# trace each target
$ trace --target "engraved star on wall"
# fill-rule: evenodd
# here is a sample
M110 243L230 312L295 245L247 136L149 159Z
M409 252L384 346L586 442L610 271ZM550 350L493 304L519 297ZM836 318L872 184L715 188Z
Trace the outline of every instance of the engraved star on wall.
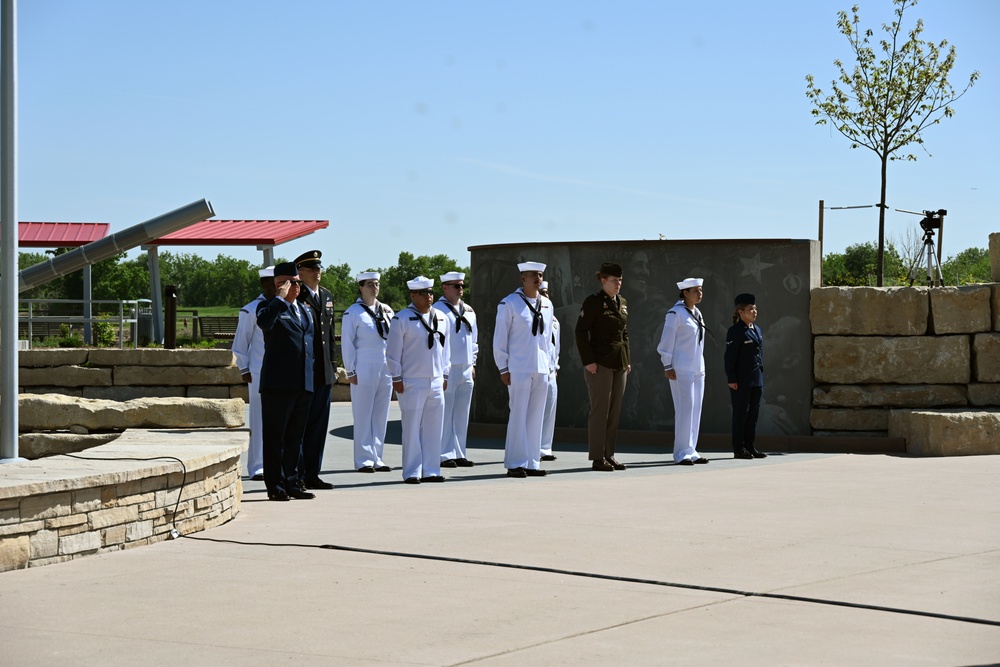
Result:
M761 272L765 269L775 265L772 263L762 262L758 253L752 258L740 258L740 261L744 264L744 269L740 276L752 275L758 283L761 279Z

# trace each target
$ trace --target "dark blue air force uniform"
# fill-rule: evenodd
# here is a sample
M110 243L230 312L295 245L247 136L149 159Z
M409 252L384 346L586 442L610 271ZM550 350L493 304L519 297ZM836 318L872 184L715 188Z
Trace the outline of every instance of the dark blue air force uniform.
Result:
M744 450L751 452L756 451L754 445L755 435L763 386L762 332L758 326L750 327L741 320L728 329L726 343L724 364L728 384L736 383L738 388L730 391L733 411L732 420L732 446L735 455Z
M264 335L264 353L259 383L262 402L263 456L265 484L269 493L298 489L302 483L298 469L300 445L304 433L314 385L314 333L313 320L308 307L299 308L298 312L283 298L277 296L258 306L257 323Z

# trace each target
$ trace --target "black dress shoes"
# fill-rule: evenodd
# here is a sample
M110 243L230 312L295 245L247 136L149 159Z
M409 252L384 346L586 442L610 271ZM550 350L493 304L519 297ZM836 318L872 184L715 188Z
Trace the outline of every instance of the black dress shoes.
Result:
M314 499L316 495L308 491L303 487L297 487L287 491L287 495L291 498L303 500Z
M540 459L542 461L554 461L558 458L554 455L550 454L545 454L547 455L542 455Z
M359 467L357 471L361 473L374 473L376 469L372 466L364 466L360 468Z
M695 464L694 460L688 459L684 459L682 460L677 462L677 465L691 466Z
M454 460L458 467L472 467L476 464L474 462L466 458L458 458Z
M319 478L319 477L309 479L305 480L303 485L305 489L316 490L326 490L333 489L334 485Z
M288 494L283 490L276 490L278 491L268 492L268 501L289 501L290 499Z
M742 449L734 453L734 459L741 459L748 460L754 458L750 452L745 449Z
M250 479L253 481L263 481L264 479L263 474L255 474L257 475L253 475Z
M454 468L458 467L458 462L454 459L447 459L440 462L440 467L445 468Z
M592 470L597 471L614 471L614 466L605 459L595 459L592 464Z
M696 464L705 464L709 463L709 459L708 459L700 457L694 460L695 465Z
M767 454L759 451L755 449L750 449L749 452L753 458L758 459L766 458Z
M440 475L434 475L430 476L421 477L420 480L422 482L444 482L445 478Z
M616 470L626 470L627 468L626 464L619 463L616 459L612 457L605 460Z
M515 468L513 469L508 469L506 473L508 477L519 478L523 478L527 477L527 471L523 468Z
M419 478L415 477L404 478L404 483L409 484L420 484L421 480Z
M391 466L385 465L381 465L383 466L379 466L374 470L377 472L391 472L392 470Z
M547 475L547 471L542 469L524 469L526 476L533 477L541 477Z

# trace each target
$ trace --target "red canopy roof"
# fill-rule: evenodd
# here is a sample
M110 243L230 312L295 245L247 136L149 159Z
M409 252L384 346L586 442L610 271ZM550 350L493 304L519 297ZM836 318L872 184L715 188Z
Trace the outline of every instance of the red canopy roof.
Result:
M110 223L48 222L19 222L18 237L18 246L23 247L58 248L82 246L108 236Z
M277 245L302 237L329 226L329 220L207 220L190 225L185 228L149 242L143 245L256 245L260 246Z

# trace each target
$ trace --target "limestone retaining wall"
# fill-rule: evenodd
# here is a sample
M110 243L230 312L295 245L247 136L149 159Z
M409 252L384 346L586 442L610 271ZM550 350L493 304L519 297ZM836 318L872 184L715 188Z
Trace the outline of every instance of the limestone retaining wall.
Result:
M243 383L231 351L215 349L187 349L181 350L147 349L127 350L107 349L68 348L25 350L19 352L19 389L21 393L55 393L86 398L121 401L150 397L212 398L241 398L248 401L247 385Z
M130 430L113 442L94 447L79 455L90 460L57 455L38 461L14 462L0 466L0 571L44 565L88 555L124 549L169 539L174 528L181 536L225 523L239 512L242 493L239 465L246 438L244 433L222 430L166 431ZM156 457L153 461L133 460Z
M24 350L19 352L19 393L61 394L85 398L124 401L140 398L207 398L214 399L237 398L249 401L248 386L243 381L231 349L183 349L179 350L149 349L123 350L111 349L67 348ZM338 368L338 377L333 389L333 401L350 401L350 395L346 372Z
M810 420L814 435L889 434L890 430L898 435L908 431L901 423L915 415L922 418L928 409L955 409L1000 406L1000 284L942 288L913 287L909 288L824 287L811 290L810 317L814 339L813 362L815 383ZM932 447L922 446L920 454L940 453ZM923 442L926 438L911 435L908 440ZM948 419L950 425L962 420ZM915 429L921 429L914 417Z

